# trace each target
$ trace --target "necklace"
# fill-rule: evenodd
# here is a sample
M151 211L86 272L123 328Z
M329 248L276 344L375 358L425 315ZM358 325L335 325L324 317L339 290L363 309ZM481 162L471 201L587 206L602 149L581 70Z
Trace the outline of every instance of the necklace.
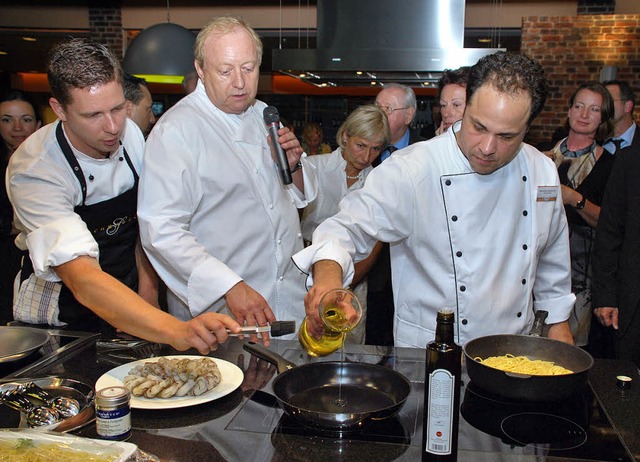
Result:
M357 180L361 179L361 173L360 171L357 175L353 176L348 175L345 169L345 174L347 179L353 180Z

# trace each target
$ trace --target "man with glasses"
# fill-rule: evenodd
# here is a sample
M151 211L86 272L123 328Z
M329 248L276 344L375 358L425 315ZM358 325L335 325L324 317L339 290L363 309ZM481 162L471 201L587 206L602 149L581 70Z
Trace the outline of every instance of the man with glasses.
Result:
M635 104L635 96L633 90L627 82L619 80L611 80L603 83L611 94L614 101L614 130L613 137L606 141L603 147L612 153L617 154L619 144L620 149L629 148L640 155L640 131L633 119L633 115Z
M415 116L417 108L416 101L416 97L413 90L407 86L395 83L385 84L383 90L378 93L375 100L375 104L383 110L387 115L391 131L391 140L387 149L383 151L377 161L374 162L374 167L388 158L393 151L403 148L418 141L425 140L419 135L418 131L410 130L410 126Z
M383 243L377 261L368 273L368 290L367 301L368 313L366 321L366 344L393 345L393 335L392 328L393 324L394 310L389 249L389 244ZM387 115L391 133L390 144L372 164L375 167L390 156L392 152L419 141L424 141L417 130L411 130L410 126L416 114L416 97L413 90L407 86L395 83L385 84L383 90L378 93L375 102Z

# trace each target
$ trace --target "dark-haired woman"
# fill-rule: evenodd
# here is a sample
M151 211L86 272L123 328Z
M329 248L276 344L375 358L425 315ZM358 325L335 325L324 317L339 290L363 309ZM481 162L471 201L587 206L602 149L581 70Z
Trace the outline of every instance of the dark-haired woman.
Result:
M2 96L0 100L0 162L2 170L2 186L0 190L0 253L4 262L0 266L0 324L12 319L13 285L14 279L19 270L21 253L14 243L17 232L13 227L13 210L7 194L4 178L9 159L20 144L40 127L41 121L35 105L27 94L19 90L11 90Z

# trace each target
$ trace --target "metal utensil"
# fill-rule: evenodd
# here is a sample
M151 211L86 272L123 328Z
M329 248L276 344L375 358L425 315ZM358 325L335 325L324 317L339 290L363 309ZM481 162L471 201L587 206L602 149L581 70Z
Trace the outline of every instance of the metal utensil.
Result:
M17 388L1 393L0 398L4 404L25 414L29 426L34 427L55 424L60 418L59 413L54 409L43 406L36 406L31 403L28 398L21 393Z
M43 405L56 410L62 418L67 418L72 417L78 414L80 410L80 406L77 400L61 396L53 396L43 389L34 383L31 382L19 387L20 391L26 396L31 398Z

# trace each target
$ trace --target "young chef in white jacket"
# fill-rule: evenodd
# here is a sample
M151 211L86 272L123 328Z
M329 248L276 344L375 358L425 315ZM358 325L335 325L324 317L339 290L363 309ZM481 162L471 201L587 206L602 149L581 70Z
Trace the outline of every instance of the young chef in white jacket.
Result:
M14 318L32 324L45 324L77 330L112 331L116 328L149 340L170 344L180 351L195 347L204 355L228 338L225 327L239 333L241 327L228 316L210 313L185 323L151 305L157 305L157 279L139 246L136 216L136 197L144 145L143 135L133 121L127 119L120 64L116 57L103 45L87 39L70 39L53 47L48 65L48 76L52 92L50 103L59 120L42 128L27 139L13 155L7 171L7 189L16 214L16 226L20 232L16 240L17 247L29 253L23 260L20 289L14 307Z
M314 233L312 246L295 255L294 260L302 270L312 270L312 286L305 299L306 310L318 335L321 328L316 312L320 297L329 289L348 284L353 274L353 259L363 259L377 241L390 242L395 307L394 336L396 346L424 347L434 336L437 311L444 307L454 308L456 314L458 342L462 343L479 336L501 333L527 333L532 324L535 310L548 310L549 337L573 343L567 320L575 299L571 292L568 232L556 169L547 157L522 141L531 123L541 110L546 99L548 85L541 66L521 54L500 52L481 59L471 70L467 88L467 104L463 119L444 134L431 140L412 145L398 152L370 174L364 188L346 196L338 214L321 224Z
M262 44L256 33L240 18L222 17L215 19L201 31L196 40L195 64L199 79L196 89L181 100L161 117L148 138L140 188L138 212L142 242L150 260L169 290L167 295L170 312L181 319L187 319L206 311L228 310L240 324L265 326L275 320L296 320L298 327L304 317L305 276L291 261L291 256L303 248L298 211L316 196L316 178L313 168L308 165L299 142L288 128L280 128L278 140L288 158L294 184L283 185L272 157L263 115L266 104L256 100Z

